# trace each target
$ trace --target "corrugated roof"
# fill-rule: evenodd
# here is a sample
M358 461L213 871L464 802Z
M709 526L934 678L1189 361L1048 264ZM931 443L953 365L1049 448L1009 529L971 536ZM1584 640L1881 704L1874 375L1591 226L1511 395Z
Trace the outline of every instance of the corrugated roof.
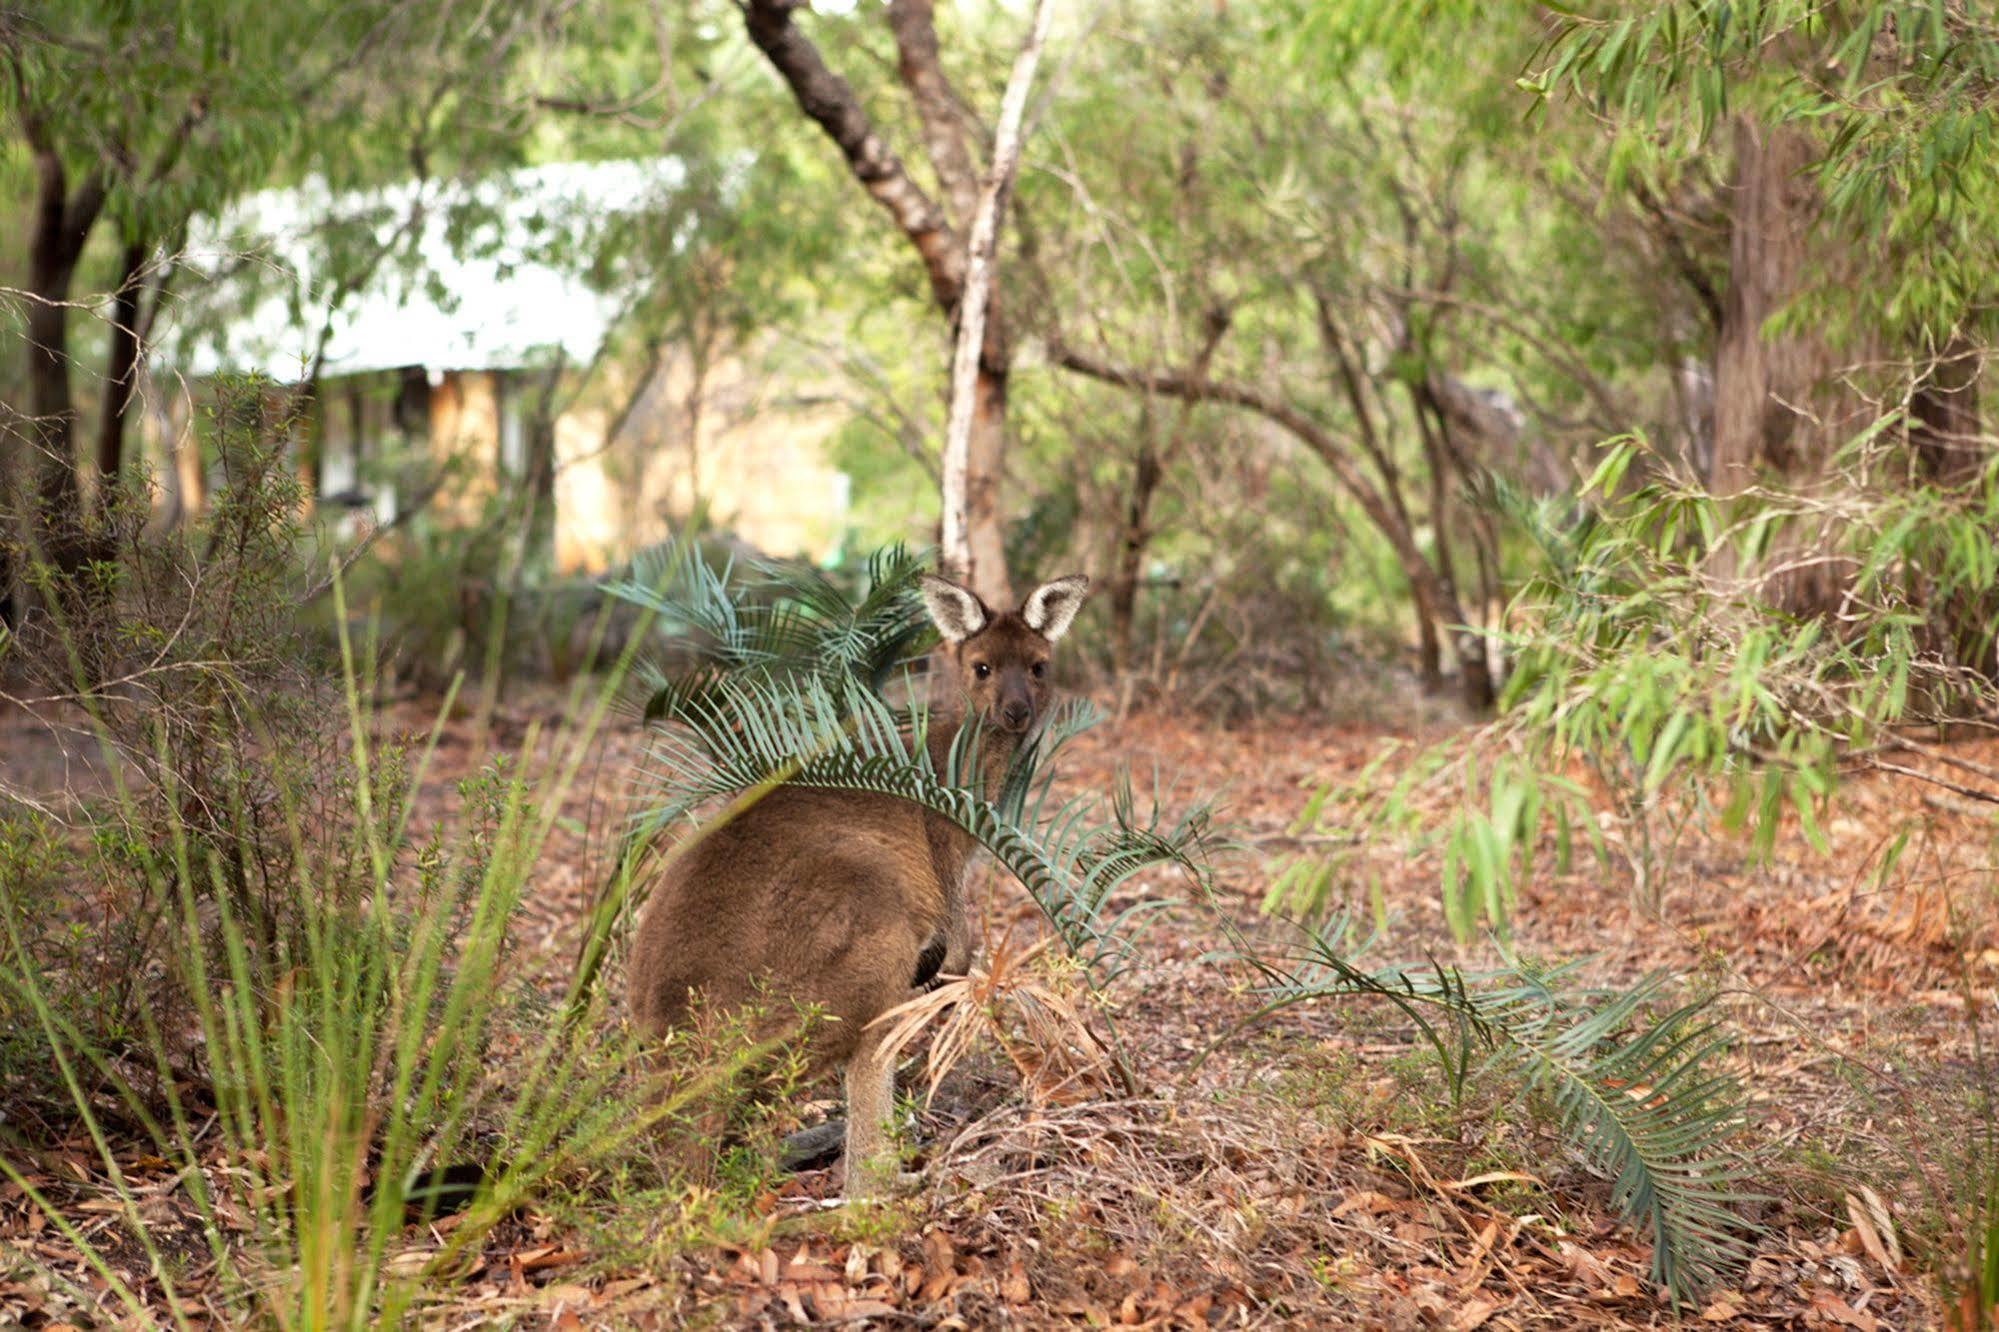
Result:
M437 370L510 368L546 360L558 347L577 363L593 358L622 302L593 288L581 275L593 226L607 216L642 209L684 182L684 169L672 158L533 166L469 183L410 182L382 189L334 193L321 182L244 196L190 240L186 262L203 279L187 283L180 340L167 339L159 358L181 374L258 373L280 382L297 381L326 330L323 376L418 365ZM319 268L327 234L341 228L356 253L391 247L371 278L329 314L332 282Z

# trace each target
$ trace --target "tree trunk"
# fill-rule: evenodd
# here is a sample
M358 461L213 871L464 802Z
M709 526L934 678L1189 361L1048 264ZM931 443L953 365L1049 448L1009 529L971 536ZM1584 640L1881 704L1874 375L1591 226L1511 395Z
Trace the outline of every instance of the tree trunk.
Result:
M1739 495L1767 476L1779 482L1818 480L1833 452L1883 411L1839 378L1842 369L1878 358L1878 349L1864 345L1837 348L1813 333L1788 331L1766 337L1764 326L1813 283L1834 277L1848 265L1838 237L1818 227L1822 201L1806 172L1819 155L1812 138L1797 129L1764 127L1742 117L1736 123L1729 283L1716 355L1714 433L1709 487L1720 497ZM1799 527L1777 539L1763 561L1765 572L1736 569L1724 553L1712 568L1723 579L1746 573L1754 579L1758 596L1795 613L1812 614L1837 604L1850 573L1841 563L1823 558L1836 533Z
M1451 463L1434 431L1421 388L1409 382L1406 386L1411 411L1418 427L1428 473L1433 560L1439 580L1453 599L1457 598L1453 547L1450 538L1453 520L1449 508ZM1435 677L1436 666L1432 664L1437 648L1436 642L1419 640L1424 654L1424 682L1426 690L1437 687L1442 682ZM1450 627L1432 625L1424 638L1433 638L1439 629L1448 632ZM1418 615L1425 614L1419 598Z
M1975 342L1957 333L1938 355L1926 381L1915 390L1911 404L1911 435L1924 471L1947 485L1964 484L1977 476L1989 455L1981 431L1978 388L1985 354Z
M970 563L970 586L991 605L1003 606L1011 604L1011 588L1006 558L1000 488L1004 454L1008 374L1004 369L982 368L976 380L973 412L966 456L964 512Z
M198 513L203 501L198 449L189 427L186 398L181 392L156 392L146 395L151 403L150 413L160 452L158 503L152 519L155 532L169 532L192 520Z
M1841 379L1842 372L1880 361L1881 347L1869 339L1838 348L1813 332L1787 331L1766 337L1763 326L1813 284L1851 275L1856 266L1837 232L1819 226L1823 203L1807 171L1819 157L1818 145L1799 129L1762 127L1744 118L1737 121L1731 221L1729 289L1724 304L1714 375L1714 434L1709 485L1719 496L1738 495L1764 475L1785 479L1816 479L1833 453L1886 410Z
M1333 364L1335 380L1349 404L1358 432L1357 441L1380 477L1380 493L1396 526L1407 532L1415 528L1403 492L1403 479L1369 402L1370 379L1364 378L1358 349L1350 353L1348 337L1336 317L1328 292L1314 284L1313 291L1321 342ZM1423 581L1410 577L1410 591L1418 637L1418 659L1421 684L1426 696L1441 692L1444 678L1440 624L1446 623ZM1438 534L1438 566L1448 574L1450 554L1443 540L1442 502L1434 500L1433 528ZM1425 442L1429 444L1428 428L1414 386L1409 388ZM1439 474L1432 459L1433 492Z
M1475 487L1481 472L1489 468L1500 447L1512 444L1518 428L1502 409L1486 402L1447 375L1429 374L1412 392L1411 407L1423 429L1426 445L1434 443L1434 455L1464 486ZM1481 628L1500 599L1499 559L1500 537L1490 507L1472 500L1464 506L1464 534L1471 550L1477 580L1476 603ZM1439 561L1447 579L1454 577L1448 553L1439 545ZM1435 515L1443 513L1445 499L1440 493L1432 519L1441 529L1447 525ZM1460 439L1470 438L1486 461L1461 446Z
M555 453L556 423L552 413L543 409L536 411L527 424L527 478L531 511L528 540L528 550L553 569L555 556L556 507L555 488Z
M1744 118L1735 122L1735 173L1729 255L1729 288L1721 316L1721 339L1715 351L1715 445L1709 486L1723 497L1744 492L1771 466L1779 470L1819 451L1821 429L1803 412L1834 365L1824 345L1794 333L1765 339L1762 326L1795 296L1817 205L1810 182L1800 175L1815 157L1809 136L1790 128L1764 128Z
M128 425L129 408L135 395L141 352L141 332L145 286L144 267L151 249L143 240L132 239L124 246L120 268L120 280L114 296L105 374L102 409L95 455L98 475L106 497L120 476Z
M961 106L943 73L934 17L934 0L889 0L887 21L898 46L898 72L917 112L927 154L951 212L960 227L969 224L977 208L978 176L965 136Z
M989 271L1005 191L1011 187L1027 93L1049 21L1049 0L1038 0L1029 37L1015 61L996 128L993 167L971 218L972 236L962 238L947 214L916 182L871 122L850 85L827 67L817 50L792 21L798 0L745 0L742 9L747 34L783 78L804 114L821 128L840 150L853 177L885 211L923 262L934 301L955 326L952 401L943 460L943 556L994 605L1010 600L999 499L1010 349L997 317L987 327L985 306L996 297ZM954 198L964 199L969 155L958 150L954 100L938 65L931 3L902 0L889 13L905 79L922 119L933 162ZM967 274L982 254L989 270L977 280Z
M945 561L991 606L1011 603L998 495L1003 463L1009 347L998 307L996 256L1000 223L1017 172L1027 99L1052 17L1052 0L1036 0L1029 33L1015 60L1001 102L989 175L979 194L966 244L963 294L959 305L943 463L943 541Z
M38 187L29 246L29 303L26 346L29 412L28 439L36 456L32 465L38 471L32 537L60 572L73 573L89 558L77 470L75 409L70 376L68 308L75 268L104 203L105 185L102 175L92 173L71 195L61 157L51 148L38 148L34 156Z
M701 436L705 414L705 404L717 331L710 329L698 333L690 339L690 383L683 403L686 423L689 507L690 521L703 530L709 526L700 474L702 461Z
M1985 355L1975 342L1958 334L1938 353L1923 382L1912 392L1909 433L1920 474L1947 488L1975 487L1991 454L1980 416L1979 385ZM1994 625L1999 623L1999 597L1956 591L1930 607L1929 645L1941 656L1990 680L1999 680L1999 642L1995 642Z
M45 518L66 522L77 515L78 497L74 442L76 420L71 389L68 344L68 299L73 266L62 258L61 231L51 229L44 213L38 220L31 246L30 281L31 297L27 320L28 437L33 449L38 498ZM60 228L60 204L54 210Z
M1135 463L1124 519L1119 536L1116 568L1109 590L1109 612L1111 621L1114 669L1121 677L1131 669L1135 648L1135 604L1146 552L1151 539L1150 510L1154 496L1165 472L1150 437L1152 428L1149 418L1140 425L1141 443Z
M791 20L798 0L745 0L743 15L747 33L785 81L805 115L821 127L845 156L851 174L889 215L924 262L936 301L945 310L955 309L963 284L964 250L944 213L910 177L899 157L875 130L850 85L826 66L818 51Z
M1821 223L1822 201L1806 170L1820 157L1817 144L1796 129L1759 127L1745 119L1737 121L1729 284L1716 356L1713 460L1709 483L1717 495L1738 495L1767 475L1780 485L1820 483L1833 453L1892 408L1895 398L1873 401L1840 375L1847 369L1903 362L1913 350L1920 377L1908 396L1907 439L1914 454L1908 480L1958 485L1975 477L1987 456L1980 429L1978 383L1983 357L1970 341L1954 336L1941 348L1885 348L1877 336L1837 348L1811 332L1762 333L1765 323L1812 286L1865 279L1849 239ZM1828 557L1841 535L1830 519L1816 526L1797 526L1780 536L1763 558L1764 572L1754 579L1758 596L1792 613L1812 616L1838 606L1854 577L1852 560ZM1956 599L1930 607L1934 649L1976 670L1994 672L1989 630L1993 608ZM1729 567L1725 552L1713 565L1720 576L1759 572Z
M1412 588L1412 601L1416 615L1418 635L1419 676L1424 694L1435 694L1441 692L1444 680L1441 653L1441 644L1435 621L1420 595L1415 595Z

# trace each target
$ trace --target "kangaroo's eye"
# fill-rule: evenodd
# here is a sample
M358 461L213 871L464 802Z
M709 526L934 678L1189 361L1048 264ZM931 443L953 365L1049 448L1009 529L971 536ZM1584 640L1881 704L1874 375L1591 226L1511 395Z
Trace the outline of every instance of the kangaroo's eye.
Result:
M1045 674L1047 663L1042 661L1037 661L1032 665L1031 670L1032 675L1037 679L1042 678Z
M991 672L991 668L989 664L985 662L978 662L974 664L974 673L977 679L984 679L990 676Z

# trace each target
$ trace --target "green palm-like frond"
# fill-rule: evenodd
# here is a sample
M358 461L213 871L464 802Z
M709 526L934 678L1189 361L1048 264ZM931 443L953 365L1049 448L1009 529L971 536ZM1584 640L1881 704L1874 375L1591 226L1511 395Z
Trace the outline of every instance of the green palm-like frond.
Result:
M647 837L713 801L772 782L904 799L948 820L985 848L1029 892L1071 951L1105 984L1129 963L1128 923L1150 903L1107 918L1105 907L1114 889L1143 870L1171 864L1206 882L1211 816L1203 806L1167 825L1157 809L1143 821L1126 782L1108 802L1090 794L1058 801L1051 792L1049 756L1096 717L1086 704L1069 704L1053 718L1036 743L1013 755L996 799L983 795L982 728L959 729L940 766L927 743L928 713L894 708L855 680L744 674L718 679L660 731L651 752L653 778L666 798L646 814Z
M647 721L678 716L689 702L721 680L748 673L859 678L877 693L927 645L931 632L914 587L924 559L898 544L872 556L862 594L853 600L822 571L797 563L755 560L739 570L732 560L712 567L692 542L675 542L635 560L632 577L606 585L607 594L653 612L670 651L640 667Z
M1746 1258L1748 1225L1732 1208L1756 1196L1737 1189L1747 1171L1725 1158L1724 1145L1743 1122L1744 1098L1736 1079L1713 1068L1727 1046L1703 1001L1685 1004L1648 1019L1647 1012L1664 997L1669 977L1657 973L1618 993L1562 989L1574 966L1536 974L1515 968L1470 979L1437 962L1424 969L1362 969L1347 958L1327 934L1308 933L1308 945L1290 966L1251 956L1264 977L1268 1010L1313 998L1374 996L1390 1000L1410 1016L1443 1061L1457 1090L1476 1050L1486 1050L1524 1070L1531 1084L1547 1088L1561 1113L1563 1131L1610 1180L1612 1205L1653 1239L1652 1278L1677 1301L1688 1301Z
M1025 887L1096 984L1107 983L1130 963L1130 923L1159 903L1143 903L1112 916L1105 911L1114 889L1150 867L1178 866L1205 888L1212 842L1212 814L1205 805L1168 822L1157 799L1144 819L1127 780L1108 799L1087 795L1058 801L1051 792L1049 759L1070 739L1099 720L1084 702L1061 706L1010 760L994 794L988 795L981 725L963 725L936 762L928 739L933 717L919 702L899 707L888 701L889 685L903 677L903 697L921 697L906 674L932 632L915 587L927 560L897 545L874 555L858 597L815 569L759 562L747 574L708 565L691 544L670 547L609 592L654 612L668 636L668 651L646 679L645 716L656 723L647 778L659 796L641 815L631 845L644 846L709 803L777 783L888 796L908 801L952 822Z

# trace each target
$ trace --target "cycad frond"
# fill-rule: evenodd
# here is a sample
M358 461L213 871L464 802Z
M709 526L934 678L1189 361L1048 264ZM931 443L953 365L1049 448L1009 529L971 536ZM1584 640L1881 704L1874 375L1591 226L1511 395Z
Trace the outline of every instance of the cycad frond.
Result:
M674 716L718 680L746 672L774 675L853 676L879 693L897 669L913 662L931 633L914 588L924 560L898 544L872 556L862 596L852 601L824 572L795 562L754 561L739 570L733 561L711 567L691 541L663 546L634 562L633 577L606 585L607 594L654 612L672 650L664 659L644 663L639 677L646 688L644 715L648 721Z
M1561 1113L1563 1131L1610 1180L1612 1204L1653 1240L1652 1279L1676 1301L1688 1302L1747 1257L1747 1224L1731 1207L1755 1197L1737 1189L1747 1171L1723 1158L1724 1144L1743 1122L1743 1094L1734 1077L1712 1071L1726 1044L1699 1001L1647 1020L1645 1011L1663 997L1669 977L1658 973L1616 993L1568 991L1557 985L1574 967L1536 974L1514 969L1469 979L1453 968L1363 970L1345 957L1326 934L1308 933L1308 947L1292 968L1252 957L1265 978L1270 1009L1314 998L1376 996L1399 1005L1443 1059L1455 1088L1462 1084L1473 1049L1483 1047L1522 1069L1532 1085L1547 1087Z
M1053 718L1040 741L1014 755L996 800L982 793L981 728L961 728L940 767L926 743L927 713L897 710L856 681L748 674L719 678L678 712L675 726L661 731L652 750L655 777L666 799L646 814L646 831L656 832L712 800L770 783L889 796L913 803L954 823L1025 887L1067 946L1105 984L1130 960L1125 926L1143 906L1106 919L1104 908L1113 889L1144 869L1173 864L1206 881L1211 813L1203 806L1167 825L1155 807L1151 820L1141 820L1127 782L1109 803L1088 795L1057 802L1051 795L1048 756L1094 717L1086 705L1070 705Z
M925 556L898 544L877 551L870 557L864 593L853 602L821 572L789 565L761 566L764 590L782 603L799 608L813 626L815 659L821 671L845 671L879 690L897 668L907 663L930 635L930 626L915 593L917 576L926 569Z
M915 588L926 559L896 545L870 560L865 589L852 599L827 575L802 566L759 563L747 577L709 567L692 545L681 545L655 556L645 575L609 588L612 594L651 609L670 635L671 655L653 666L644 710L656 727L649 777L661 798L641 815L633 845L642 845L709 802L777 783L888 796L908 801L952 822L1021 882L1098 985L1118 975L1131 960L1127 926L1154 903L1105 917L1112 890L1149 867L1178 866L1206 887L1212 818L1205 805L1168 823L1157 801L1143 820L1126 780L1107 802L1092 795L1057 801L1050 792L1050 760L1063 744L1099 719L1085 702L1058 707L1009 763L991 798L987 795L984 727L965 724L936 762L928 739L933 717L920 703L893 707L884 692L932 632Z

